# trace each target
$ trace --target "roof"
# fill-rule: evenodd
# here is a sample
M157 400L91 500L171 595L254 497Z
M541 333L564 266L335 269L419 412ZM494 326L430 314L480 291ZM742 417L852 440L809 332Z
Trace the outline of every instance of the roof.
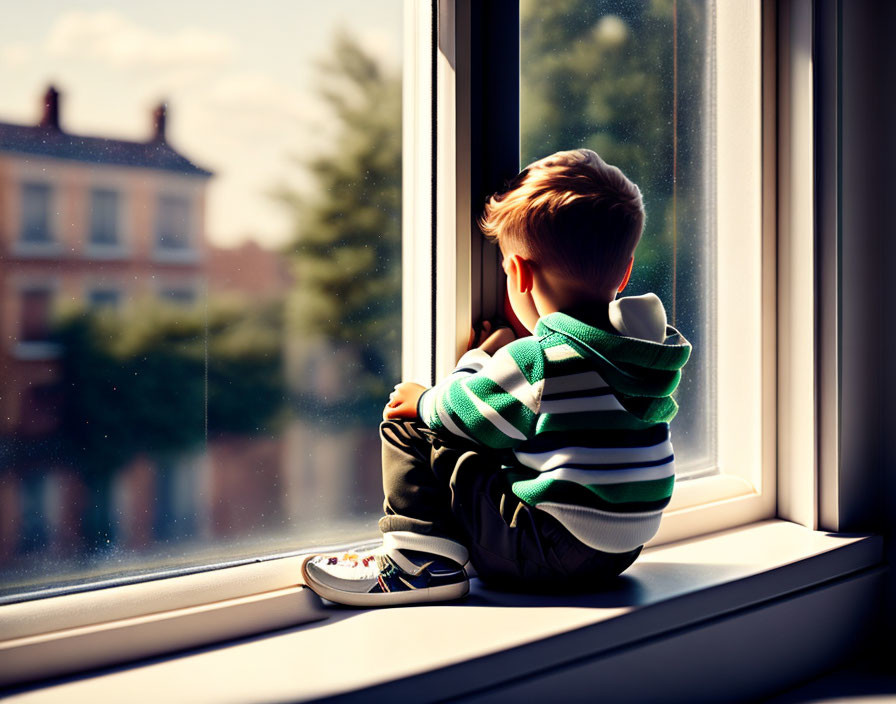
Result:
M113 165L164 170L181 174L209 177L214 173L198 166L174 149L164 139L141 142L76 135L52 128L15 124L0 122L0 152L10 152L37 155L88 163Z

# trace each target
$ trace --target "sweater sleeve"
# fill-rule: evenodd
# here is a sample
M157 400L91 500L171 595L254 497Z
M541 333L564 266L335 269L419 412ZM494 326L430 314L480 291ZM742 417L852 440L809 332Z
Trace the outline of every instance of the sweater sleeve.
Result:
M448 434L492 448L512 448L532 437L534 433L543 382L544 363L542 350L535 337L517 339L491 356L479 349L471 350L460 359L454 371L435 386L423 393L418 403L418 415L427 426L437 432Z

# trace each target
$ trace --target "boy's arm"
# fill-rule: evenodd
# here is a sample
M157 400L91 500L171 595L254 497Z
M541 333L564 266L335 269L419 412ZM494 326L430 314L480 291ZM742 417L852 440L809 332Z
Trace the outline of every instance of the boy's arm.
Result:
M494 356L482 348L471 350L460 359L454 372L434 387L423 391L418 398L417 408L420 419L434 431L445 433L492 448L512 448L533 436L543 382L544 356L535 337L527 337L512 342L495 350Z
M452 375L466 375L478 372L497 350L511 342L515 337L511 329L503 326L492 331L492 325L488 320L482 323L482 331L478 348L470 349L459 360ZM413 419L418 417L418 404L421 395L425 392L426 388L418 384L410 382L401 382L395 386L383 413L383 419L398 418L404 418Z

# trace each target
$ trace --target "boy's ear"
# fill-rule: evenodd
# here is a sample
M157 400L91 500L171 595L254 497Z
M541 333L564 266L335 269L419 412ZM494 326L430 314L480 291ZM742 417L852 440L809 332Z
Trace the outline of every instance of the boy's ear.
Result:
M628 283L633 269L634 259L631 257L628 267L624 276L618 288L618 292L622 292L624 290Z
M520 293L527 293L531 291L533 286L533 276L532 267L529 261L516 254L510 254L508 260L508 275L515 289Z

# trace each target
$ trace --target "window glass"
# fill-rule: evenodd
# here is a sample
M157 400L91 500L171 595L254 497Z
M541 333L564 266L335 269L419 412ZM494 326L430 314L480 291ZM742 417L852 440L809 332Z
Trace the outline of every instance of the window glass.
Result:
M24 243L47 243L53 240L51 225L51 197L52 189L48 184L40 183L22 183L22 207L21 238Z
M119 244L118 224L119 220L119 198L117 192L109 189L95 189L91 192L90 215L91 219L90 230L90 244L100 246L114 246Z
M160 249L185 249L190 247L190 203L187 197L164 195L159 197L157 205L157 241Z
M164 300L189 305L197 301L197 294L194 289L185 287L180 288L165 288L161 290L160 297Z
M48 340L50 335L50 318L53 295L52 289L28 289L21 292L20 303L20 334L19 338L21 342L44 342Z
M0 236L28 242L58 241L58 251L16 252L0 260L0 300L19 302L0 309L0 603L90 583L239 560L372 534L383 503L377 430L383 406L401 368L401 74L403 7L401 0L320 2L276 0L256 6L229 2L122 3L105 0L75 9L59 3L26 3L0 25L0 192L21 195L15 208L0 212ZM128 248L114 258L90 255L90 246L120 244L125 232ZM52 291L22 290L39 279L55 282Z
M714 3L710 0L572 0L560 4L521 0L521 166L561 149L590 148L624 171L642 190L647 216L643 238L636 253L634 272L623 296L654 292L663 300L669 321L693 343L693 352L676 395L680 410L672 425L678 479L714 472L716 464L714 402L714 253L715 247L713 165L710 145L713 134Z
M116 307L121 301L122 296L120 291L115 289L99 288L91 290L88 294L88 303L92 306L96 307L107 306Z

